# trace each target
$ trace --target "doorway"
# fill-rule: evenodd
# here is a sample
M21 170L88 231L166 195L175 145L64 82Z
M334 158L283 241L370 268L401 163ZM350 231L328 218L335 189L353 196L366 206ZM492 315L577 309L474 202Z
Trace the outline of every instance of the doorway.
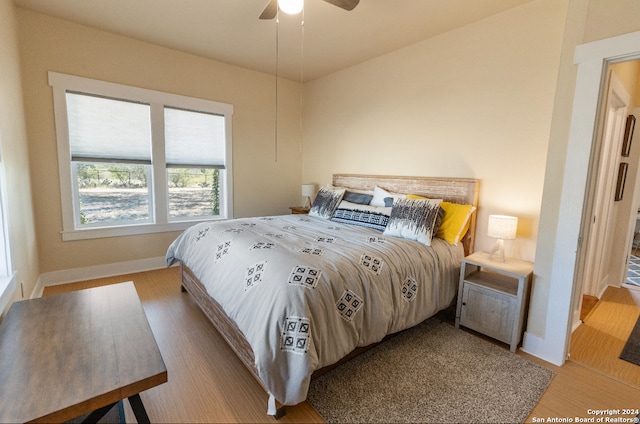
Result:
M617 175L620 168L619 164L626 163L621 160L620 153L627 112L630 101L630 96L614 70L610 69L608 73L609 77L608 87L602 110L605 116L601 119L602 127L599 138L599 155L594 158L590 173L595 174L591 185L591 194L589 201L591 212L586 216L585 231L586 248L583 263L582 294L594 296L599 298L608 284L612 283L611 278L614 273L609 265L611 261L612 244L616 242L612 237L613 232L616 221L614 214L615 210Z
M583 215L583 232L584 248L579 259L578 279L582 287L574 293L574 330L580 322L576 318L580 311L580 301L583 295L600 298L608 286L620 287L625 281L635 232L638 204L638 164L640 157L637 147L632 150L633 123L631 106L638 101L636 94L640 72L640 60L632 60L608 65L606 74L607 80L602 98L598 135L594 141L593 152L590 164L585 211ZM623 74L624 81L618 76Z
M600 108L589 167L582 227L583 249L578 260L576 286L573 299L574 313L570 347L571 359L607 374L636 384L639 376L637 370L630 370L628 364L618 358L626 339L623 333L633 327L637 318L637 310L631 306L638 303L638 297L624 288L633 246L638 210L640 179L639 165L640 159L640 142L633 144L634 132L630 132L630 124L634 123L639 110L632 108L640 102L637 94L640 76L640 62L635 59L606 66L607 81L603 86ZM592 315L585 315L582 303L585 294L601 299L601 304L596 306ZM618 175L625 177L622 191ZM627 174L619 174L624 169Z
M634 231L637 202L635 193L638 157L638 153L622 147L626 138L632 135L628 132L627 123L634 97L629 92L635 93L640 70L638 61L630 61L607 66L607 75L598 122L598 130L594 142L587 182L587 195L583 216L583 245L577 269L577 281L580 286L574 291L572 332L579 326L584 315L583 299L600 299L608 286L620 287L626 278ZM619 75L623 75L624 82Z
M546 224L551 236L542 240L541 246L545 248L544 255L540 255L541 261L540 267L548 291L543 293L547 305L540 333L543 337L532 334L525 339L525 348L531 353L560 366L567 360L572 330L575 291L582 289L578 279L579 257L583 250L583 214L586 204L589 172L597 125L596 117L600 117L601 94L607 64L640 59L640 31L576 46L573 63L577 66L570 119L567 148L563 153L564 165L561 172L561 186L552 189L553 182L549 181L544 185L550 187L549 199L558 201L542 207L543 216L549 219Z

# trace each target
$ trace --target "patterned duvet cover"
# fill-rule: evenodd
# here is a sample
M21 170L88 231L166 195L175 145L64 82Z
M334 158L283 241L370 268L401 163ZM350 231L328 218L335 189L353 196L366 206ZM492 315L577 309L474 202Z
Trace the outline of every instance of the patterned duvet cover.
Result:
M418 242L392 237L383 237L381 231L303 215L284 215L271 217L250 218L198 224L185 231L169 247L166 258L168 266L180 260L193 271L209 293L237 325L253 349L258 374L271 396L287 406L306 400L311 374L316 370L336 362L358 347L378 342L387 335L413 326L450 305L455 297L463 250L461 246L454 247L435 237L430 248Z

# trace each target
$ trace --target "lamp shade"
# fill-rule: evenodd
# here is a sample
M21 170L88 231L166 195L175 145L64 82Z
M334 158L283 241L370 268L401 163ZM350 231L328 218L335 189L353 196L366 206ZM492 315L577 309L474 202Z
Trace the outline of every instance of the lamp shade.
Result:
M278 0L278 5L280 9L284 12L288 14L297 14L301 12L304 4L304 0Z
M315 184L302 184L302 191L301 189L302 196L307 197L312 197L315 193Z
M490 215L488 223L488 236L499 239L508 240L515 239L516 237L517 224L518 220L517 217L502 215Z

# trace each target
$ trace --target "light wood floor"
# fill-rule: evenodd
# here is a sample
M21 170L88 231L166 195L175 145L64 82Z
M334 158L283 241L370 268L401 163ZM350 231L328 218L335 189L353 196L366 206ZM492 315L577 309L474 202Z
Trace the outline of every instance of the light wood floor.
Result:
M69 291L126 281L134 282L168 370L168 382L145 392L140 395L152 422L257 422L275 423L272 417L266 415L267 396L197 307L190 295L180 292L179 272L177 268L166 269L57 286L46 287L43 295L52 295ZM575 417L589 417L587 409L599 409L640 407L640 389L572 361L561 367L556 367L529 355L519 352L523 356L555 371L556 376L527 421L532 422L534 418ZM287 423L324 422L310 405L305 402L294 407L288 407L286 416L277 422ZM136 421L126 401L125 410L127 422Z
M571 360L605 373L640 388L640 367L620 359L619 356L640 314L640 291L624 288L608 287L602 297L583 320L583 324L576 329L571 337L570 354Z

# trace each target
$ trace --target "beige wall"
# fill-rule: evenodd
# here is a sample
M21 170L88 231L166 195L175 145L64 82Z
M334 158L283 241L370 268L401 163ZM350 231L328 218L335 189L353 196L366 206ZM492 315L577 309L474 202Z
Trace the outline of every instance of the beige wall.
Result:
M578 0L588 4L588 13L585 25L582 43L586 43L604 39L637 31L640 29L640 3L636 0Z
M19 52L16 20L13 6L11 0L0 0L0 65L0 126L0 147L5 171L9 230L13 267L17 278L18 288L13 295L13 300L21 298L20 282L24 282L25 297L30 296L34 289L39 272L38 256L33 215L27 146L20 72Z
M62 242L60 233L62 226L52 94L47 82L47 71L53 71L232 104L234 108L233 135L234 212L236 217L289 213L288 206L300 204L301 166L299 112L300 87L298 83L282 80L279 85L279 102L280 106L277 161L275 151L274 77L79 25L22 9L17 9L23 70L23 79L31 172L41 273L165 256L166 249L177 233L169 233Z
M537 0L506 12L391 53L307 84L305 88L303 159L303 180L326 184L334 172L471 177L481 179L476 250L490 250L495 240L486 236L488 214L512 214L519 218L518 239L504 243L507 255L533 260L535 255L546 158L567 5L568 1Z

